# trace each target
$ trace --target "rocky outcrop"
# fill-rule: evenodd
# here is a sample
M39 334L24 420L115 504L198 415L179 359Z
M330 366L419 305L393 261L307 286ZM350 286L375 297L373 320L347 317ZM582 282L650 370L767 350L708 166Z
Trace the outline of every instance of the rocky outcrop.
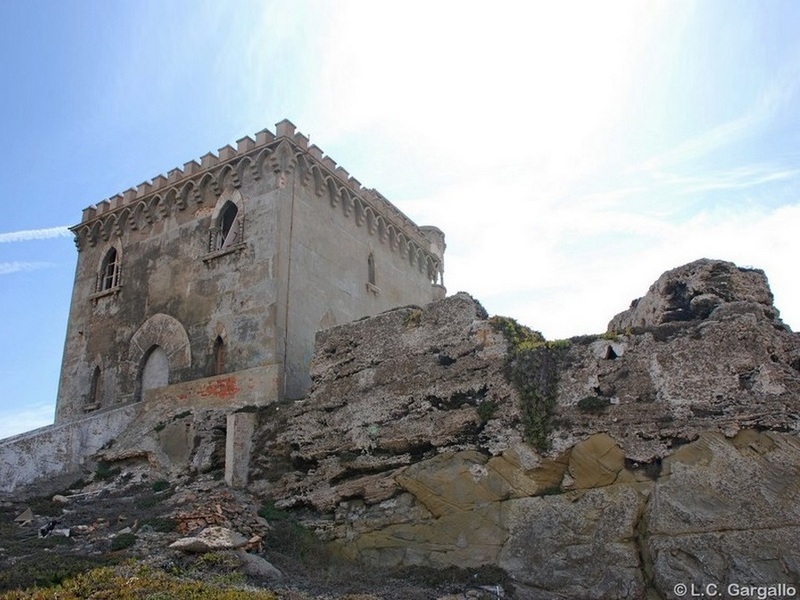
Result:
M501 566L512 577L518 598L614 598L671 597L676 583L799 582L800 554L794 543L800 522L800 443L800 340L778 318L763 272L705 259L663 275L644 298L613 320L608 333L552 343L506 335L472 298L462 293L422 308L408 307L318 334L311 395L302 401L273 406L261 411L250 475L252 489L293 510L344 555L372 565ZM533 445L530 424L539 428Z
M727 313L745 311L762 314L767 318L777 320L778 312L773 306L773 299L766 276L760 269L741 268L732 263L718 260L701 259L664 273L650 288L645 296L633 301L630 308L614 317L609 324L609 331L622 331L632 328L654 326L672 322L682 322L705 319L720 309Z

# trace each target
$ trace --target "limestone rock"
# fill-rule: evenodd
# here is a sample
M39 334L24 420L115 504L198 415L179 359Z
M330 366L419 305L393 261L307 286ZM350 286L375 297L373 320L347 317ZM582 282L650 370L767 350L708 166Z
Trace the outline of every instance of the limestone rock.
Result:
M635 537L636 526L644 499L633 487L625 485L545 497L511 500L504 504L504 520L508 528L508 540L501 552L497 563L515 578L518 598L642 598L645 588Z
M736 267L733 263L717 260L701 259L665 273L652 285L645 296L634 301L629 309L615 316L609 324L608 330L620 332L631 328L653 326L671 322L679 322L706 319L723 303L740 302L753 305L770 319L777 319L777 312L772 305L773 298L763 271Z
M230 550L245 547L248 543L248 539L237 532L223 527L215 526L211 526L206 528L196 536L182 538L170 544L170 548L192 553L201 553L222 550Z
M241 562L241 569L245 574L255 578L267 581L279 581L283 579L283 575L281 571L264 558L258 555L249 553L239 549L236 553Z
M261 411L249 477L252 486L284 508L303 507L309 525L344 556L380 568L420 565L474 567L491 564L507 570L519 598L609 598L672 597L674 584L701 580L710 572L717 581L798 581L800 572L797 550L800 459L800 338L779 321L763 272L705 259L662 275L645 298L615 320L612 333L569 339L554 371L558 385L546 452L525 444L521 429L524 398L507 381L509 346L473 299L462 293L422 308L407 307L319 333L312 367L314 382L310 397Z
M254 481L269 479L269 494L289 504L305 504L323 512L331 512L343 501L357 496L373 504L378 504L403 491L394 479L397 472L411 464L445 451L474 451L481 447L497 455L521 441L512 425L517 413L512 389L502 374L506 356L506 340L487 322L483 308L467 294L459 294L421 308L411 307L393 310L365 320L321 331L317 337L317 350L312 364L313 386L310 397L264 415L254 437L256 445L250 479ZM490 409L482 413L477 409L485 403Z
M594 488L610 485L616 481L619 474L624 468L624 453L613 438L606 434L597 434L575 445L570 453L568 470L572 480L572 488Z
M730 440L717 433L703 434L697 442L681 448L664 461L664 474L656 485L646 513L648 535L647 553L652 562L656 586L663 594L677 583L689 581L797 583L800 579L800 549L796 542L800 532L800 440L791 435L750 431L741 432Z

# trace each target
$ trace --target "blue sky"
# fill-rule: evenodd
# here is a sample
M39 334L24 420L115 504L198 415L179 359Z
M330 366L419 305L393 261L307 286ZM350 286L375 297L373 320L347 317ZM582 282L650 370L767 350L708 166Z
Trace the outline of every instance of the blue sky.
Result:
M436 224L448 234L445 282L450 291L469 290L493 313L511 315L554 338L600 331L665 270L704 256L766 269L783 319L794 328L800 327L800 286L796 273L800 225L800 4L791 1L515 2L230 1L0 1L0 122L4 140L0 166L0 309L4 315L0 353L0 438L52 421L76 252L64 227L78 222L83 208L286 118L367 187L375 187L420 224Z

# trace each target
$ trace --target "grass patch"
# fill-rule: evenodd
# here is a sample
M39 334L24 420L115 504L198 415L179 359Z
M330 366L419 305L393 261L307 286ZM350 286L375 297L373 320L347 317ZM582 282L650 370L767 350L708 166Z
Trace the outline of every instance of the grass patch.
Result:
M543 344L546 340L541 333L521 324L513 318L500 316L493 316L488 320L494 330L502 333L508 342L513 352L517 352Z
M0 569L0 598L26 598L31 596L20 595L19 591L11 595L1 593L13 590L20 590L28 588L46 588L58 585L67 580L87 571L117 562L113 559L99 557L64 555L53 554L44 562L41 557L29 556L18 560L11 569ZM36 593L42 593L41 589Z
M125 600L169 600L177 598L190 598L194 600L276 600L275 594L265 590L249 590L230 588L226 581L223 585L213 582L187 581L150 568L127 565L115 568L97 568L59 582L58 587L0 594L0 600L20 600L24 599L49 600L83 600L87 598Z

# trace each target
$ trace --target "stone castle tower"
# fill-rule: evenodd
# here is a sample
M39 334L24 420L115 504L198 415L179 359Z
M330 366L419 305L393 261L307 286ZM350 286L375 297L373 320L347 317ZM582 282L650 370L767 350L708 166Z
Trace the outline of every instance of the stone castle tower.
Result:
M275 135L266 130L212 153L84 210L81 222L72 228L79 253L57 402L56 425L145 400L166 402L212 396L233 406L301 397L306 393L316 331L402 305L425 303L444 296L443 276L444 234L435 227L419 227L376 191L366 189L285 120L277 124Z

